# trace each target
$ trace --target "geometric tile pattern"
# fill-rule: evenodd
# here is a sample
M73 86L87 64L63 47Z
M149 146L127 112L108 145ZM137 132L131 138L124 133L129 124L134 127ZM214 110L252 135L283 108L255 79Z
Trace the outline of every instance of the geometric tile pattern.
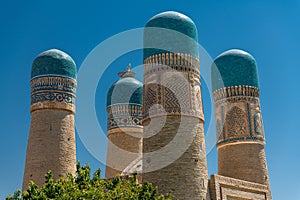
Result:
M117 105L114 105L107 107L108 116L107 125L107 129L110 130L116 128L132 127L135 128L142 128L142 107L141 105L127 104L121 104Z
M165 52L152 55L144 59L144 85L143 108L143 122L144 126L143 151L145 153L152 152L149 156L143 156L143 181L149 181L158 186L162 192L166 192L173 191L174 196L180 199L206 199L207 189L207 167L205 154L205 145L203 124L204 120L203 114L200 78L199 59L188 54L180 53L169 53ZM171 164L153 171L152 166L170 159L172 148L164 153L164 149L168 149L171 143L174 143L178 157ZM183 147L190 136L194 137L186 147ZM159 156L151 156L154 151Z
M162 53L150 56L144 60L144 97L143 118L145 119L151 116L166 114L171 115L184 115L193 116L204 120L202 105L202 100L200 78L199 59L188 54L178 53ZM154 106L158 104L159 106Z
M41 92L31 95L31 104L38 103L36 102L50 101L63 102L73 104L75 103L75 97L73 95L64 93L62 92Z
M75 107L76 91L76 85L77 87L76 80L71 78L67 77L52 75L47 76L39 76L34 78L30 81L31 91L31 106L32 110L39 108L56 108L54 107L60 108L71 109L73 112Z
M238 107L236 106L234 106L226 115L226 119L228 134L229 137L244 136L246 133L247 129L247 125L246 123L247 117L244 111Z
M190 93L185 90L190 87L187 84L187 77L183 77L178 75L174 75L171 71L171 73L166 72L164 77L163 84L162 88L164 96L165 96L164 107L166 110L170 111L177 108L179 110L175 110L180 113L182 109L191 107L190 106Z
M218 148L223 145L239 142L252 142L259 143L265 146L265 140L263 132L263 127L260 108L259 95L259 89L255 87L251 86L235 86L231 87L223 88L216 90L213 94L215 103L215 107L217 138L217 146Z
M143 113L146 113L148 117L151 108L154 104L158 102L157 97L157 93L158 93L157 89L160 87L156 84L155 83L151 84L144 84L144 90L148 92L143 92L143 102L144 104L143 109ZM159 93L160 94L161 94L160 90Z

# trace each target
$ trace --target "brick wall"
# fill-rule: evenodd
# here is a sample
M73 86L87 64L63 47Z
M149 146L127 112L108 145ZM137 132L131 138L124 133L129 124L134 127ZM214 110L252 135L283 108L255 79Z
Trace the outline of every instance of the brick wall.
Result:
M31 124L26 156L26 162L23 183L23 189L26 189L30 179L33 180L37 185L42 186L45 181L45 175L49 170L53 170L54 178L66 176L68 172L75 174L76 168L76 148L75 141L74 118L73 112L61 110L56 110L45 109L32 112Z
M152 125L149 125L150 121L144 121L144 133L143 150L143 170L151 172L143 173L143 181L148 181L159 187L159 191L163 193L172 192L177 199L187 199L191 200L196 199L206 199L207 191L207 169L205 148L204 135L203 121L194 117L180 116L167 116L166 122L161 130L156 134L151 137L147 137L147 133L151 133L154 128L153 125L154 125L164 120L159 117L152 118ZM165 153L154 157L148 157L144 156L146 154L163 148L171 142L175 136L177 137L174 148L169 149L169 153ZM170 158L174 152L178 152L180 154L178 159L173 161L171 164L155 171L151 171L152 163L156 163L155 165L159 164ZM189 144L185 150L187 142Z

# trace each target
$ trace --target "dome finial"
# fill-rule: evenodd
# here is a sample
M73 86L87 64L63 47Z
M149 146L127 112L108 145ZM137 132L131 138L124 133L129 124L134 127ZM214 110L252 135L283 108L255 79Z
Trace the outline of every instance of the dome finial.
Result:
M135 73L133 72L131 72L131 65L130 62L126 68L126 72L120 72L118 73L119 77L123 78L128 77L134 77L135 75Z
M126 69L127 72L130 72L131 70L131 63L129 63Z

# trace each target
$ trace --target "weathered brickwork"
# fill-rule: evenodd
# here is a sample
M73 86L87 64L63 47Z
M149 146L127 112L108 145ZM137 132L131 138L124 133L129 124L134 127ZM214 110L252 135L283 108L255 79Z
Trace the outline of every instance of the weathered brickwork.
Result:
M68 173L75 174L76 168L76 149L75 140L74 119L74 115L72 112L63 110L56 110L45 109L34 111L32 114L28 144L27 148L25 170L23 182L23 190L27 187L29 180L33 180L37 185L42 186L45 181L45 175L50 169L54 173L54 178L63 177Z
M163 54L152 55L144 60L144 74L143 119L144 132L143 143L143 181L148 181L158 186L160 191L165 194L170 191L179 199L207 199L207 169L203 126L204 120L202 105L202 100L200 83L199 60L189 54L175 53L161 53ZM170 148L169 153L163 153L158 156L144 156L150 152L154 152L164 148L171 142L176 142L176 151L181 155L170 164L154 170L150 168L154 168L170 158L174 150ZM172 140L176 137L176 141Z
M251 86L233 86L219 89L214 92L215 107L217 130L217 147L219 152L218 163L218 173L221 175L262 184L269 185L268 174L264 149L265 142L261 114L259 98L259 89Z
M136 159L141 156L142 150L142 135L143 131L142 127L138 127L128 128L124 127L120 129L120 128L113 129L108 131L108 140L109 140L107 152L106 169L106 173L105 178L111 178L117 175L122 173L125 168L129 165Z
M192 117L168 115L165 123L162 129L155 135L148 138L144 138L143 143L143 151L144 155L149 152L156 151L168 145L175 136L177 137L176 142L176 150L170 149L169 153L159 155L155 158L143 157L143 170L147 171L150 166L151 168L151 162L157 162L155 163L163 162L169 158L173 152L171 151L177 151L183 154L176 160L175 160L169 165L158 170L150 172L143 173L143 180L148 181L158 186L160 192L165 193L172 191L176 198L181 199L187 199L194 200L192 199L202 200L207 198L207 183L208 177L207 173L206 154L205 150L203 121ZM152 131L153 127L148 126L149 120L144 121L144 135L148 133ZM162 116L150 119L154 121L162 121Z
M130 65L126 68L126 72L122 72L118 73L121 79L113 84L109 90L107 97L107 108L106 108L108 116L107 122L108 138L108 144L106 166L106 178L113 178L118 174L132 175L128 172L132 171L136 172L134 163L137 159L141 157L142 151L142 135L143 131L142 122L142 84L134 78L134 73L130 71ZM128 169L128 166L133 166L132 169ZM116 93L116 97L112 95ZM126 172L123 170L129 170Z
M218 160L218 174L225 176L243 180L249 181L266 185L269 185L268 173L265 154L264 148L261 144L249 143L250 144L244 143L240 144L228 145L223 147L219 149Z
M222 176L218 175L212 175L210 180L209 183L210 188L211 200L248 200L252 199L259 200L271 200L271 195L269 191L269 188L265 185L255 183L236 179Z
M76 152L75 137L74 120L76 92L76 80L67 77L50 75L48 76L39 76L32 79L30 83L31 87L31 106L30 111L32 116L26 156L26 160L23 184L23 189L27 188L30 179L32 180L41 187L45 181L45 174L51 169L55 178L64 177L69 173L75 174L76 168Z

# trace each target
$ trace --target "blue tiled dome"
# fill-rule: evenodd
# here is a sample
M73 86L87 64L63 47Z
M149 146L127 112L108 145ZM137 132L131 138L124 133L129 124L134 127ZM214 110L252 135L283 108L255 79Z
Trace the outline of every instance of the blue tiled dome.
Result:
M31 78L32 78L43 75L59 75L68 77L76 79L76 65L73 59L67 54L59 50L55 49L51 49L42 53L38 56L35 59L32 65Z
M253 86L259 88L258 77L256 62L253 56L246 52L238 49L234 49L225 52L220 55L216 58L212 67L212 85L213 91L225 87L242 85Z
M124 77L119 80L112 85L109 90L107 96L107 106L109 106L117 104L133 104L142 105L143 88L143 84L139 81L132 77Z
M150 19L147 23L145 27L144 36L144 47L155 46L171 48L174 53L187 53L192 55L198 58L198 45L197 40L198 42L197 30L196 26L192 20L188 17L180 13L172 11L168 11L156 15ZM147 48L149 49L144 49L144 59L152 55L160 53L169 52L163 49ZM161 29L153 30L146 28L162 28L172 30L179 32L188 36L192 40L186 40L185 38L178 35L173 32L166 32Z

